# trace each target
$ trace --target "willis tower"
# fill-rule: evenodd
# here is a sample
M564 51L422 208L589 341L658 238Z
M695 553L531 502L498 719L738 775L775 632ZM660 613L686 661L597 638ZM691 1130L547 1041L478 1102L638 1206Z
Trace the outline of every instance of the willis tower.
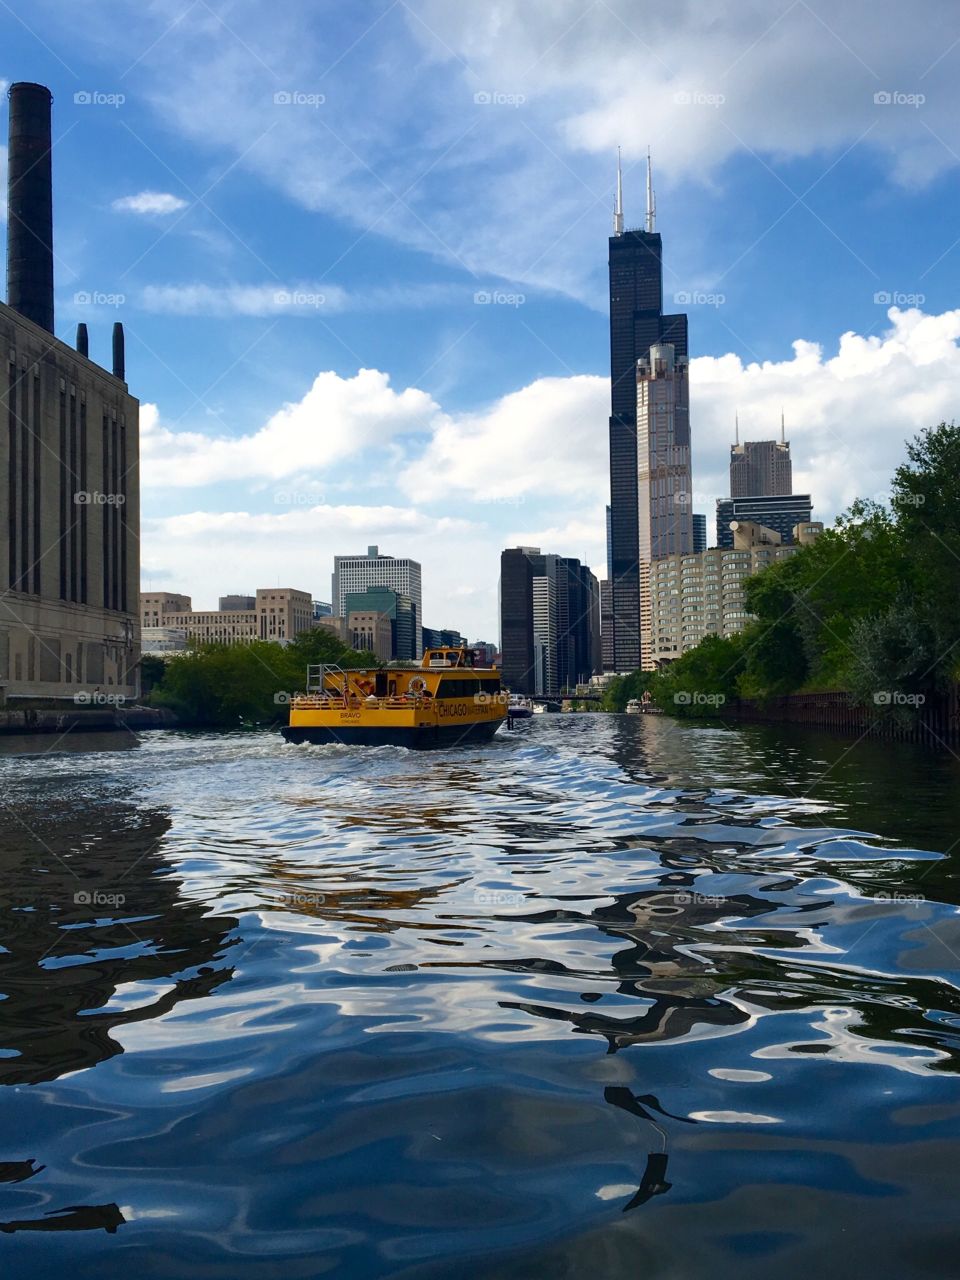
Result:
M649 359L651 347L671 343L677 360L685 365L688 358L687 315L663 315L662 238L656 231L651 164L648 154L645 228L624 230L621 171L619 161L613 235L609 239L610 341L611 353L611 415L609 421L610 486L609 577L604 600L604 668L609 671L628 672L641 667L640 485L638 473L637 362Z

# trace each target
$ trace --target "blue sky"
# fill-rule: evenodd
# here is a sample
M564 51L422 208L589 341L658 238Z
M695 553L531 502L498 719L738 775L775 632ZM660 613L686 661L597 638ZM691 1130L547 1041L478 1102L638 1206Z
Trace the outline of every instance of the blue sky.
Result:
M608 349L605 272L617 144L624 150L627 225L641 222L645 148L653 150L667 297L690 295L695 497L701 511L726 491L725 460L735 410L748 437L769 436L784 405L799 487L813 492L816 515L828 520L856 495L881 496L907 436L955 411L957 384L960 128L955 86L960 55L960 12L928 0L905 12L886 0L832 6L775 0L655 5L619 0L386 0L357 4L203 0L81 5L35 0L27 12L0 9L2 78L44 81L54 91L57 333L69 341L79 319L89 324L92 356L107 361L111 321L124 320L130 388L143 401L144 582L192 593L197 604L278 581L328 597L332 557L373 543L424 561L425 622L495 637L498 551L519 541L586 558L603 575Z

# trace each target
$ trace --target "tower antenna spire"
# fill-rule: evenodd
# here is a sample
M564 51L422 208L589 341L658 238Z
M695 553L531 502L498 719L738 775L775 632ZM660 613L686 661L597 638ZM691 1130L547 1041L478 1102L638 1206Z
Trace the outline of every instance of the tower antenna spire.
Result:
M739 417L738 410L735 414L735 445L739 446Z
M785 421L784 412L783 408L781 408L781 443L785 445Z
M618 152L617 163L617 179L616 196L614 212L614 234L618 236L623 234L624 225L623 220L622 181L621 149L618 145L617 152Z
M649 233L655 232L656 205L652 177L652 162L650 149L648 146L646 193L646 209L645 230Z

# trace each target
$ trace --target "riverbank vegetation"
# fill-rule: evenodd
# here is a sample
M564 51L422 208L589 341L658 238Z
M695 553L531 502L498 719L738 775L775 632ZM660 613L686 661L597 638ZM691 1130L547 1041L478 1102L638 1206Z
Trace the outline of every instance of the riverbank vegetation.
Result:
M252 724L286 723L291 694L304 690L307 664L323 662L350 668L379 665L373 654L351 650L326 628L319 627L299 635L285 647L275 642L257 641L246 644L203 644L164 660L159 674L154 661L151 672L155 680L149 698L150 705L170 708L184 726L223 728Z
M896 469L887 504L860 499L814 542L746 581L744 605L753 618L744 631L732 637L709 636L650 680L651 698L664 710L677 715L715 715L719 707L738 697L762 702L786 693L843 690L859 703L905 720L915 716L919 707L960 678L960 426L942 423L907 444L908 461Z

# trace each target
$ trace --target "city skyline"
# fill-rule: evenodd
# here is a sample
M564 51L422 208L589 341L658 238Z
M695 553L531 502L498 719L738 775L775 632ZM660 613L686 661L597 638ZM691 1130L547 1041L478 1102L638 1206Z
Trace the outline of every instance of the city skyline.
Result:
M955 60L942 9L921 4L923 18L895 42L886 25L784 4L762 30L722 3L707 42L688 13L655 16L638 34L625 4L583 14L573 42L557 9L531 2L534 19L487 33L478 14L425 2L282 19L260 4L186 11L174 28L149 7L118 24L45 0L26 21L42 23L43 41L7 14L4 76L51 85L59 132L70 132L55 185L58 336L71 343L77 322L90 323L92 359L107 363L110 322L120 317L128 333L128 365L143 402L143 585L187 589L206 607L216 603L225 555L240 545L253 583L291 577L323 596L324 562L344 546L390 542L424 564L426 617L442 619L451 601L457 623L481 635L496 628L497 549L522 542L548 545L598 567L604 563L605 431L609 395L603 261L617 144L623 145L625 222L641 221L647 146L657 165L660 222L670 230L665 307L690 314L695 510L709 511L725 492L729 426L738 408L746 436L767 432L785 404L797 455L794 489L815 494L817 514L828 521L855 497L881 495L909 437L929 420L950 416L960 385L959 253L940 213L959 183L957 123L946 108ZM767 77L788 64L800 71L781 77L772 115ZM923 423L906 393L919 377L925 388ZM373 73L392 66L396 83Z

